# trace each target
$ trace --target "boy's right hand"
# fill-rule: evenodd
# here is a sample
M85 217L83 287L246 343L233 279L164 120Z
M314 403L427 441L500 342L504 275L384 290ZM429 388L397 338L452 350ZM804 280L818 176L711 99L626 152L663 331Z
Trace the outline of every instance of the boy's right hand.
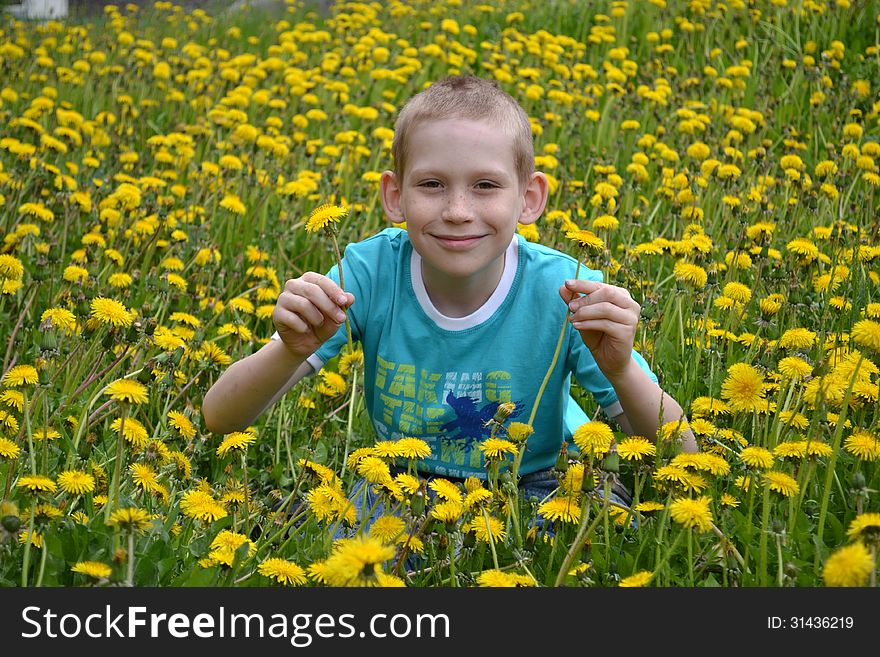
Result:
M345 292L330 278L314 272L306 272L299 278L287 280L275 306L272 317L280 338L291 353L300 358L306 358L316 351L320 346L336 333L346 317L345 311L354 303L354 295Z

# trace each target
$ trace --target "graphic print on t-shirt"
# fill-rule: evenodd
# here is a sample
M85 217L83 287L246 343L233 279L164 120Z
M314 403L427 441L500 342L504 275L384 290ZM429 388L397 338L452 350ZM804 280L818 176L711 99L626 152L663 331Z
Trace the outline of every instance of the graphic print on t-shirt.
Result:
M432 372L408 363L397 363L379 356L377 362L375 385L376 393L373 420L381 440L396 440L405 436L417 437L426 441L432 449L432 457L425 462L436 462L436 473L451 476L471 475L474 469L482 471L482 457L477 445L491 435L490 422L502 402L512 402L516 405L509 418L519 417L525 407L522 401L511 399L511 373L499 370L487 372L461 371Z

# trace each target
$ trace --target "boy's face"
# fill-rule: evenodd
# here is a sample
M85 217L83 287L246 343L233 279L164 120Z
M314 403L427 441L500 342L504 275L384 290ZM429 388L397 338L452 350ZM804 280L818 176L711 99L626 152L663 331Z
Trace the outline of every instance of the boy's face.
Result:
M483 278L490 280L494 289L503 272L505 251L510 243L518 222L525 224L535 221L543 210L547 196L547 178L539 173L533 174L525 186L520 184L514 162L513 141L501 130L487 121L464 119L425 121L413 127L410 134L407 169L401 181L392 172L385 172L381 181L383 204L390 219L396 222L406 221L410 241L423 260L423 275L430 291L432 282L437 286L474 283Z

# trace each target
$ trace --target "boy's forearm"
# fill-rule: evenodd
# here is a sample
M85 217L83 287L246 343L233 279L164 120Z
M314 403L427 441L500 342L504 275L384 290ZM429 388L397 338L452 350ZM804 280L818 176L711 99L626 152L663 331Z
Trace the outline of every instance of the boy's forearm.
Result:
M272 340L255 353L231 365L212 386L204 398L202 411L208 429L216 434L242 430L251 424L289 382L296 372L305 368L305 359L294 356L280 340Z
M643 436L653 441L661 425L681 419L684 414L680 405L670 396L663 391L633 359L623 373L611 380L619 399L625 420L621 424L621 428L628 434ZM697 444L692 432L688 429L684 432L682 446L685 452L697 452Z

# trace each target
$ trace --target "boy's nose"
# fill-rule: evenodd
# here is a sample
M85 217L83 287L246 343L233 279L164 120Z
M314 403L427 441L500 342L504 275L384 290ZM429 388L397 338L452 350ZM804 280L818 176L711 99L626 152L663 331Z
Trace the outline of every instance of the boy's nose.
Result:
M463 222L471 220L473 216L472 208L465 194L451 194L448 198L441 217L446 221L455 222Z

